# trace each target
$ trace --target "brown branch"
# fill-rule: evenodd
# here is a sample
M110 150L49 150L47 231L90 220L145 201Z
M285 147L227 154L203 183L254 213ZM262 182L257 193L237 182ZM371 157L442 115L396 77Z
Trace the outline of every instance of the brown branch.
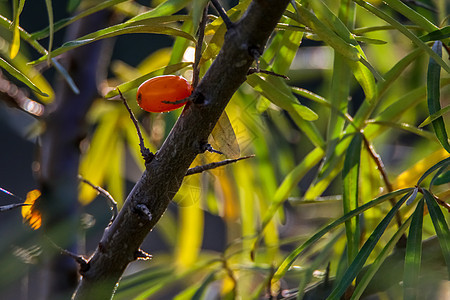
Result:
M186 176L201 173L205 171L217 168L223 166L233 163L237 162L237 161L250 158L255 157L255 155L250 155L248 156L240 157L236 159L227 159L222 161L210 163L205 165L198 166L191 168L186 172Z
M132 190L114 222L106 229L97 249L89 261L90 268L83 275L73 299L110 299L125 269L135 258L135 252L166 210L171 200L179 189L189 167L204 144L232 96L246 78L247 73L253 62L253 58L249 53L249 49L258 48L261 54L269 37L286 8L289 0L256 0L252 1L243 17L229 29L225 36L223 47L192 95L193 100L190 106L185 109L162 146L150 163L146 165L146 169ZM144 214L138 205L147 207L149 213Z
M13 209L16 208L24 206L28 206L32 204L18 203L14 203L16 204L12 204L0 206L0 212L8 211Z

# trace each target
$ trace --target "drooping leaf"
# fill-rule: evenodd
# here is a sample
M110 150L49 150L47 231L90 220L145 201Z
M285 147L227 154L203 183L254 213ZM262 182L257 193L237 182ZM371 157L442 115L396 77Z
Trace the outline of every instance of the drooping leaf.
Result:
M440 99L440 76L441 68L439 64L432 58L430 58L428 67L427 78L427 98L428 108L430 115L436 113L441 110ZM438 116L432 123L436 136L440 142L443 147L450 153L450 145L448 141L448 137L443 118ZM442 42L436 41L431 49L440 57L442 56Z
M403 299L408 300L413 300L417 298L417 288L419 285L419 277L422 254L422 240L424 199L421 199L418 203L415 211L412 216L412 220L407 241L403 282Z
M448 276L450 276L450 231L448 225L442 212L439 206L436 202L432 194L428 190L424 189L424 195L429 213L437 235L438 237L441 248L447 267Z
M1 57L0 58L0 67L7 71L10 74L20 81L25 84L38 94L48 97L48 95L42 91L28 78L26 74L23 73L10 64L5 60Z
M343 209L344 213L350 212L358 207L359 191L359 181L360 159L362 140L362 134L355 134L348 148L346 155L342 172L343 182ZM348 258L349 262L353 261L359 249L359 239L360 233L359 222L359 218L358 216L345 222L347 240L348 250Z

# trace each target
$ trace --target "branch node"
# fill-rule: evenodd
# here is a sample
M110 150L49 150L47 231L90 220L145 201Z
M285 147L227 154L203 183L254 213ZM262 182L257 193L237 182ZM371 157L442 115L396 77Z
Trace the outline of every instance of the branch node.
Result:
M203 153L207 151L212 153L216 153L222 155L223 155L223 153L219 151L214 149L209 143L205 143L201 145L200 148L201 153Z
M135 211L140 217L144 217L146 220L147 221L151 221L153 218L152 214L148 207L144 204L137 204L135 207Z

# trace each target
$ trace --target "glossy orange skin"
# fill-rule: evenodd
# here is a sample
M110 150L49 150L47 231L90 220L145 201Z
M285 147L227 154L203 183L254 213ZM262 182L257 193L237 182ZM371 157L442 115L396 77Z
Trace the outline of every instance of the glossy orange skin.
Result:
M142 109L149 112L166 112L174 110L185 105L187 101L182 103L175 104L167 103L163 103L163 101L168 101L172 102L184 99L191 95L192 91L192 87L186 79L180 76L170 75L164 75L152 78L146 81L139 86L137 93L137 102Z

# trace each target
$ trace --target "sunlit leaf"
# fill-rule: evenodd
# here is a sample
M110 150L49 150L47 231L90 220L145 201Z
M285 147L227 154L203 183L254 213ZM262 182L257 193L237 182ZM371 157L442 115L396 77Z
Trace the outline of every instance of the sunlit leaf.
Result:
M381 196L360 206L356 209L344 215L343 216L327 225L319 231L312 236L300 246L290 253L284 260L278 268L273 277L273 281L276 281L283 277L290 267L301 253L310 246L321 238L326 234L336 227L355 216L360 214L368 209L388 200L392 198L403 194L408 193L407 196L409 196L409 192L412 192L413 189L404 189L395 191ZM394 215L396 210L392 210ZM404 197L406 201L407 197Z
M41 198L41 193L39 190L35 189L27 193L27 196L25 202L23 203L28 205L22 207L22 215L24 223L27 223L31 228L35 230L40 228L42 221L41 216L42 218L41 212L37 209L36 205L36 201Z
M34 91L39 94L43 96L48 96L47 94L43 92L28 78L26 74L23 73L10 64L5 60L1 57L0 58L0 67L7 71L9 73L17 79L28 86L29 87Z
M12 25L13 27L13 36L12 41L10 45L10 58L13 60L19 51L20 47L20 40L19 21L20 15L24 7L25 1L26 0L15 0L14 2L13 0L14 21Z
M429 213L438 237L441 248L447 267L448 276L450 276L450 231L448 225L442 212L439 206L436 202L433 196L429 191L424 189L424 195Z
M441 67L430 57L428 68L427 77L427 98L428 108L430 115L436 113L441 110L440 99L440 77ZM450 153L450 145L448 141L448 137L443 118L438 116L432 123L436 136L440 142L443 147ZM442 55L442 42L436 41L433 46L433 50L440 58Z
M230 121L225 111L219 119L214 128L211 134L213 138L218 150L225 154L227 157L232 159L240 157L240 149L234 130Z

